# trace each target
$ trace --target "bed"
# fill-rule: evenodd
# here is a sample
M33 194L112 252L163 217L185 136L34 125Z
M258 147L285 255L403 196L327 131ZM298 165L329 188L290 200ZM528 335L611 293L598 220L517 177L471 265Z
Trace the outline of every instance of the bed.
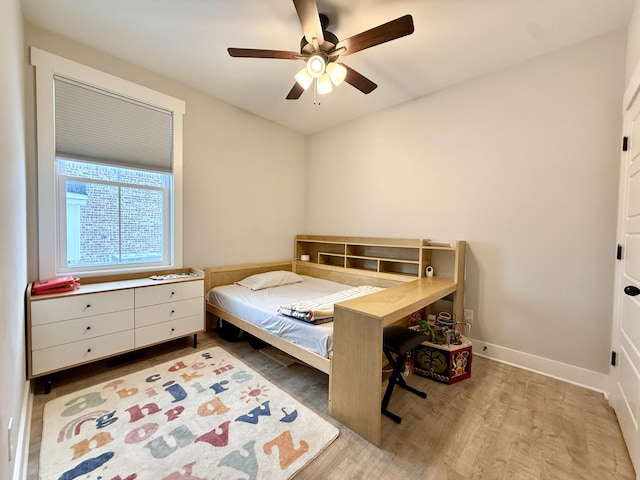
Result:
M392 284L362 275L340 276L338 282L329 279L322 271L314 272L306 271L300 276L304 281L255 291L235 283L253 275L276 271L292 272L292 261L224 267L205 268L207 312L234 325L252 335L272 345L308 365L330 375L330 363L333 340L333 322L315 324L289 317L277 312L280 306L333 295L372 283L378 285L366 285L367 293L379 290Z
M310 236L296 236L296 257L302 260L228 267L216 267L205 269L205 292L216 286L232 284L252 274L276 270L284 270L341 283L347 286L374 285L385 290L335 304L332 343L328 358L267 331L246 320L241 312L232 313L220 305L207 304L207 312L223 319L305 363L329 375L328 411L331 416L378 447L381 442L381 425L380 402L383 389L382 367L383 363L382 347L383 329L392 324L408 325L436 302L452 296L453 312L456 318L463 318L466 241L459 241L446 245L426 240L388 239L359 237ZM439 274L429 276L425 269L431 265Z
M304 304L312 305L308 301L314 299L348 299L355 298L355 293L364 294L380 290L379 288L366 286L356 287L313 277L302 275L299 282L287 284L256 290L237 284L224 285L213 288L207 293L207 303L243 319L266 331L328 359L332 348L333 315L332 311L321 307L336 302L329 300L321 300L316 308L311 307L305 308ZM296 318L296 314L304 318Z

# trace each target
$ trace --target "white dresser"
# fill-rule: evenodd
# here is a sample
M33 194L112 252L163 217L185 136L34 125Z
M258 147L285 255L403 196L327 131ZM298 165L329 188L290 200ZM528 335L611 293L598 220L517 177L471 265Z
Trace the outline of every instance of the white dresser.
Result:
M31 295L31 284L27 291L27 362L29 379L74 366L205 331L204 298L204 274L197 270L189 270L189 276L160 280L153 280L147 277L82 284L77 290L53 295Z

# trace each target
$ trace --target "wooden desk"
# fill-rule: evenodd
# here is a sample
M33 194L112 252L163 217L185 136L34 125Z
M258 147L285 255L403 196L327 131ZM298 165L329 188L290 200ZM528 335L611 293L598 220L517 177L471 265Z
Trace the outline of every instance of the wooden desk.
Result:
M382 371L382 332L383 328L398 321L416 311L452 293L457 297L461 297L462 288L458 291L457 274L454 279L436 277L420 279L359 298L344 302L335 305L332 368L330 379L329 406L330 415L378 447L381 439L381 400L383 392ZM454 304L462 304L462 298L454 298Z

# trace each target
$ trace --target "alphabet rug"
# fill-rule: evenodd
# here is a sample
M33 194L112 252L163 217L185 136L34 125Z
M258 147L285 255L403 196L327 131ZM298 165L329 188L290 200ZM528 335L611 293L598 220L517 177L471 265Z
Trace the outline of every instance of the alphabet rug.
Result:
M278 388L220 347L215 347L52 400L45 405L39 470L41 480L70 480L79 478L97 480L141 480L288 479L324 450L340 434L338 429Z

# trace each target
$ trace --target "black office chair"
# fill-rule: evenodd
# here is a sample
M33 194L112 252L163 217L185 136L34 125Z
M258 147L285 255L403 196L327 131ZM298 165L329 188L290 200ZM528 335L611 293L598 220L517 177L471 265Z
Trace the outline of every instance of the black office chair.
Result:
M397 423L401 423L401 417L391 412L387 409L395 384L423 398L427 398L427 394L412 387L407 384L402 374L405 367L406 354L427 339L425 335L405 327L397 326L390 326L383 329L383 351L390 364L393 368L382 402L381 408L382 412Z

